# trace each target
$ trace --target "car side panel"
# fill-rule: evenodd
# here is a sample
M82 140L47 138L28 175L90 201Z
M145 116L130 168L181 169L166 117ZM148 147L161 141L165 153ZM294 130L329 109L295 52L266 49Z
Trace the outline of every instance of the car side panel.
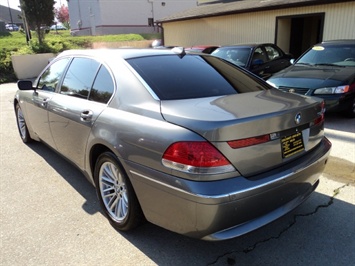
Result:
M32 129L36 136L46 143L50 146L56 149L56 147L51 134L49 125L48 116L48 112L49 104L51 100L55 95L53 92L37 90L38 91L31 91L26 105L26 109L27 119L26 123L30 124Z
M82 169L84 168L84 161L86 149L86 143L92 127L95 121L106 105L62 94L57 94L56 96L50 104L49 116L50 126L54 141L57 147L59 152L72 161Z

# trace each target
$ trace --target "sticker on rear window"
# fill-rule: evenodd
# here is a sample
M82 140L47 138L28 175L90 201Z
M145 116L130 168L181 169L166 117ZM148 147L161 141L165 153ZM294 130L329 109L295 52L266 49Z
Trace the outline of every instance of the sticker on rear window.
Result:
M315 46L311 49L318 51L323 51L324 49L324 47L320 46Z

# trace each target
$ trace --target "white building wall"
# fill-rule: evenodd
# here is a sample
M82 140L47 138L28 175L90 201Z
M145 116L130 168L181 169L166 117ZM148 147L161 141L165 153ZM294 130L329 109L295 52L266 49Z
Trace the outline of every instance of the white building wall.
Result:
M148 19L151 18L155 21L163 18L177 12L196 6L197 4L196 0L165 0L161 1L151 0L87 0L70 0L68 4L71 26L72 31L79 35L88 34L93 34L93 29L97 35L98 34L131 33L138 33L157 32L159 28L148 25ZM95 29L91 26L95 22ZM77 24L81 20L81 25Z
M325 13L323 36L323 40L338 39L355 39L355 32L354 28L355 18L355 1L350 2L294 8L230 15L204 18L200 19L163 23L165 45L178 45L186 47L199 44L212 45L226 45L239 43L268 42L274 42L276 32L276 17L283 16L291 16L318 13Z
M102 21L102 25L110 26L119 25L119 26L126 25L128 26L133 25L142 25L146 26L148 17L151 17L151 4L147 0L119 1L109 1L100 3L101 9Z
M338 4L331 5L329 8L329 12L326 13L325 24L324 29L324 40L339 39L355 39L355 1L353 2L343 3L342 5Z
M164 18L175 13L177 13L197 6L197 1L195 0L170 0L166 1L162 0L159 1L155 0L146 0L148 1L152 3L153 3L153 8L152 10L154 14L154 20L159 20Z

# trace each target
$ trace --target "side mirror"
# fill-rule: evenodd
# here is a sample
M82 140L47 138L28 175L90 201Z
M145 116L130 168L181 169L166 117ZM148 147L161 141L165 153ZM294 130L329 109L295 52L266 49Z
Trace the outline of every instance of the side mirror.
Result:
M295 59L290 59L290 63L293 65L295 61Z
M35 90L35 88L33 88L33 84L32 81L28 80L19 80L17 83L17 85L20 91L21 90Z

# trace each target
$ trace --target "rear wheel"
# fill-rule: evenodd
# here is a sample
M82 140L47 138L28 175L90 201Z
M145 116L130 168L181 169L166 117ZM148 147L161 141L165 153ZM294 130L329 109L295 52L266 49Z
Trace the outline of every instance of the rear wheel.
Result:
M126 174L114 154L110 152L106 152L100 155L96 163L94 175L97 194L101 205L104 211L112 226L117 229L123 231L127 231L136 227L143 221L143 215L138 200L131 184Z
M24 143L28 143L32 141L32 140L29 133L23 113L19 104L17 102L16 107L16 116L18 129L22 140Z

